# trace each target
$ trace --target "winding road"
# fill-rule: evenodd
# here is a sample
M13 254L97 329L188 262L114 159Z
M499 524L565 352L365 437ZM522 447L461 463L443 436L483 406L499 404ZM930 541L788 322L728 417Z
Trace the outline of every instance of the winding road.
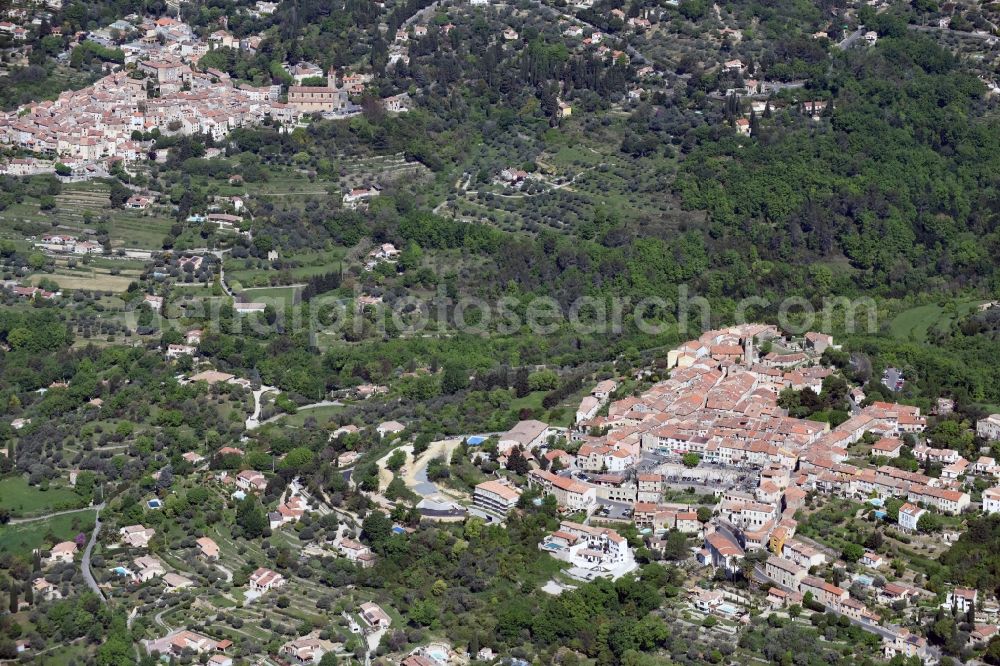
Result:
M94 578L91 569L91 559L92 551L97 539L101 527L100 512L105 507L105 503L103 502L96 506L95 524L94 529L84 551L81 563L81 570L85 581L92 591L100 598L103 603L108 604L107 599Z
M836 44L838 49L845 50L853 46L854 43L863 36L865 29L863 25L847 36L842 40Z
M166 613L176 608L172 606L168 606L160 610L154 617L154 622L158 625L166 629L167 633L173 631L173 628L164 621L162 616Z

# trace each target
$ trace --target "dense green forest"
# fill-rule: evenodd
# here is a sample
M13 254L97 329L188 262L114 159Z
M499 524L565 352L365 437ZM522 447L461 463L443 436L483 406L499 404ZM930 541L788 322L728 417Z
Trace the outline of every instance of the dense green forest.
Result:
M995 175L1000 164L1000 127L983 100L984 86L955 58L928 38L909 33L901 20L882 20L883 37L872 51L851 50L834 56L831 72L810 82L813 94L831 93L834 107L829 125L795 117L796 109L769 120L762 120L752 141L729 136L704 136L685 162L675 187L687 207L708 209L716 247L751 245L764 259L793 263L846 257L854 268L857 287L871 293L892 296L972 285L996 290L997 214L1000 198Z

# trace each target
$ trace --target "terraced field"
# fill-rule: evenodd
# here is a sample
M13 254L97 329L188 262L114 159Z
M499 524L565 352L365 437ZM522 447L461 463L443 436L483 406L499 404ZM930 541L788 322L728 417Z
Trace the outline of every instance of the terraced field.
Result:
M154 213L135 211L111 210L107 187L97 184L83 183L66 187L63 192L55 197L56 209L49 211L42 211L37 201L29 199L0 212L0 225L7 231L20 229L23 235L50 233L57 231L84 237L93 236L98 226L103 224L108 230L112 246L156 250L161 249L163 240L173 223L172 219Z
M88 183L77 186L69 186L56 198L57 208L53 216L64 229L76 231L82 235L87 228L93 229L104 214L109 218L107 224L113 247L123 247L156 250L162 248L162 242L173 223L172 219L143 211L111 210L108 189L102 185ZM85 214L88 210L92 217L91 224L87 224Z

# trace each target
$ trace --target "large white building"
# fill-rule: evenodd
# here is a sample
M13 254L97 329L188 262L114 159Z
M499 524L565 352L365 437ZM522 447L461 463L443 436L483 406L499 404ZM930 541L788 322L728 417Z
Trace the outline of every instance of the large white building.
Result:
M511 429L499 436L499 448L503 453L517 446L521 446L524 450L529 451L544 444L549 433L549 426L545 423L535 420L525 420L519 422Z
M599 575L609 575L616 578L635 568L634 555L629 547L626 539L613 530L607 528L593 527L569 521L562 521L558 530L549 535L539 544L539 548L581 569L585 569Z
M982 502L983 512L987 514L992 514L1000 512L1000 487L995 487L984 490L982 497Z
M575 421L578 423L593 418L597 413L601 406L600 402L596 397L587 395L583 397L577 410Z
M910 532L916 532L918 528L918 523L920 518L927 511L911 503L906 503L899 509L898 516L898 523L901 528Z
M978 592L976 589L964 588L956 588L949 592L945 602L944 607L953 609L960 613L964 613L975 609L978 598Z

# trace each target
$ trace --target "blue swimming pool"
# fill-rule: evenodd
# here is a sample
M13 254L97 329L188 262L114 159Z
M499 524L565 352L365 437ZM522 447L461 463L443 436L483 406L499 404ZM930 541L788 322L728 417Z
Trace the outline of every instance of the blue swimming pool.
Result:
M728 603L725 603L718 606L718 611L726 615L731 616L736 615L739 611L738 607Z
M445 651L439 648L429 648L426 652L429 657L440 663L444 663L448 661L448 657Z

